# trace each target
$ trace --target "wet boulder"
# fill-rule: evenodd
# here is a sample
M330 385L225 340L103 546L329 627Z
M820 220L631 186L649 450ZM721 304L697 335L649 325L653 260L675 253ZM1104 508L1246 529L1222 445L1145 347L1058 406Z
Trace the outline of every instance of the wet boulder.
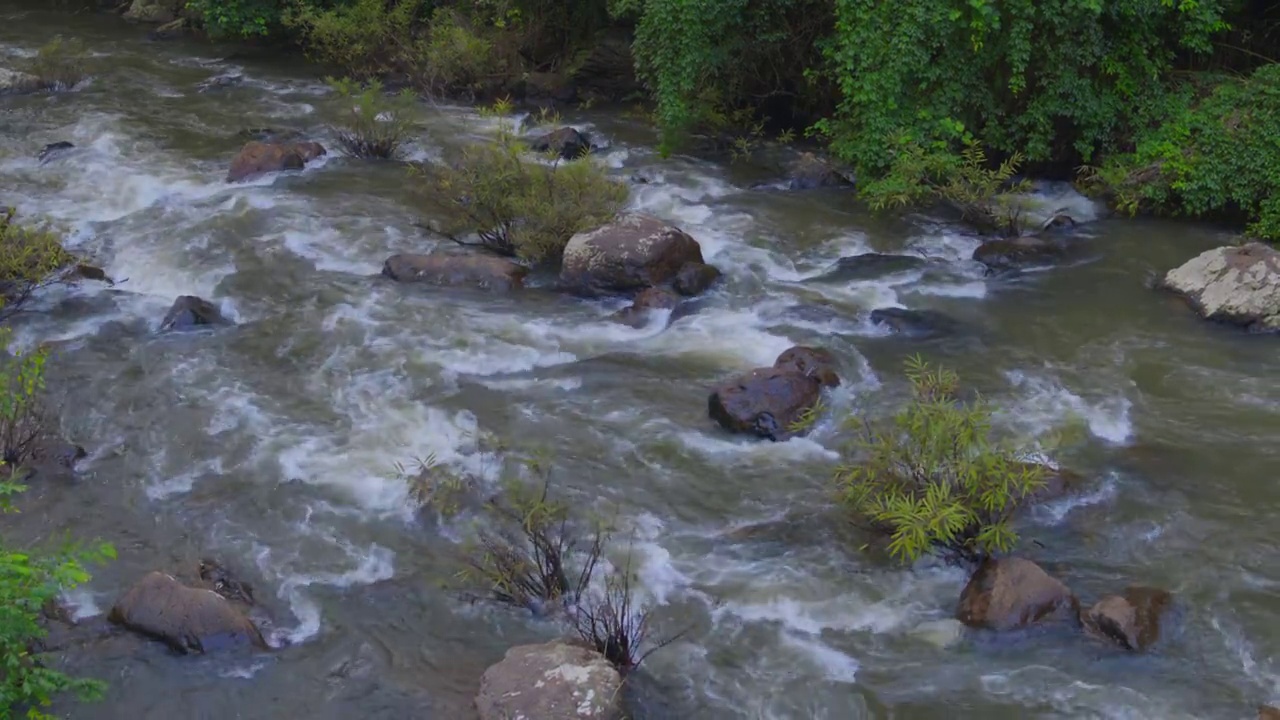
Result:
M111 621L139 633L164 641L175 650L182 653L203 653L225 648L250 646L262 648L266 645L259 631L248 618L225 598L210 590L187 587L169 575L152 571L132 587L115 603L108 617Z
M821 188L849 186L853 184L847 175L839 170L831 163L811 153L804 153L788 168L788 188L792 190L805 190Z
M1209 320L1239 326L1255 332L1272 332L1280 330L1280 251L1257 241L1237 247L1220 247L1203 253L1165 275L1160 286L1182 296L1198 314Z
M563 160L573 160L583 157L592 150L592 144L586 135L571 127L562 127L530 141L530 147L533 151L541 153L552 153Z
M46 144L36 156L41 165L47 164L58 157L65 154L75 147L74 144L68 141L57 142Z
M873 324L886 327L898 334L915 338L935 337L953 332L956 328L956 322L947 315L935 311L925 310L914 310L903 308L882 308L870 312L870 319Z
M1172 605L1172 594L1159 588L1131 586L1121 595L1112 595L1103 598L1080 616L1086 632L1093 636L1112 641L1125 649L1136 652L1144 652L1161 638L1162 625Z
M714 389L708 397L708 413L720 426L732 433L753 435L775 441L784 440L796 434L794 428L805 412L816 406L820 398L821 382L818 378L789 369L776 367L757 369L736 378Z
M200 561L198 568L198 574L202 582L210 589L227 600L249 606L253 606L255 602L252 586L248 583L239 579L235 574L216 560L205 558Z
M701 249L697 241L675 226L648 215L631 213L622 215L613 222L591 231L573 235L564 250L560 280L567 290L586 295L634 292L671 283L688 263L704 264Z
M646 324L654 311L668 310L673 311L681 304L681 298L677 294L665 288L649 288L637 294L631 305L619 311L612 316L614 320L638 329Z
M840 385L840 379L836 371L837 365L836 358L830 351L823 348L818 348L802 346L795 346L781 353L775 361L774 368L790 371L816 378L823 387L836 387Z
M522 288L524 279L528 272L526 268L509 260L493 256L480 255L422 254L396 254L385 260L382 272L384 276L400 282L418 282L446 286L472 286L494 291L505 292Z
M584 646L558 641L545 644L512 647L503 660L487 669L482 678L479 692L475 702L481 720L511 720L517 718L538 719L621 720L621 676L601 654Z
M1064 584L1051 576L1032 561L1016 557L990 558L982 563L962 591L956 614L957 619L969 627L999 631L1017 630L1042 622L1074 618L1078 613L1078 601Z
M1031 235L1021 237L993 239L983 243L974 251L972 259L985 265L989 272L1003 272L1051 265L1062 260L1065 256L1068 248L1066 244L1057 240Z
M242 84L244 79L243 74L237 73L224 73L210 78L197 84L197 92L204 93L236 86Z
M233 159L226 182L242 182L268 173L302 169L309 162L326 154L325 148L317 142L267 142L253 141L246 144Z
M0 68L0 95L13 94L22 94L34 92L42 89L46 86L39 78L28 73Z
M709 264L694 262L688 262L683 265L672 282L672 286L677 293L686 296L693 296L700 295L712 286L721 276L720 270Z
M159 332L174 331L188 331L208 327L225 326L234 324L224 316L216 305L198 296L179 296L163 319L159 328Z
M916 270L926 265L927 261L923 257L877 253L866 253L859 255L841 258L825 273L814 280L821 282L851 282L871 280L894 274Z
M133 0L123 16L127 21L143 23L166 24L175 21L186 4L183 0Z

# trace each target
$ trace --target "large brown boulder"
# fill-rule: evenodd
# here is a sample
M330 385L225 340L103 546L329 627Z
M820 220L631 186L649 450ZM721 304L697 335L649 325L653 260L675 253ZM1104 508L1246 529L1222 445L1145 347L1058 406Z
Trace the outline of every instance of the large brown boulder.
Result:
M788 171L788 187L792 190L802 190L832 187L840 187L853 185L849 177L838 169L830 162L811 153L804 153L795 161L791 165Z
M564 160L574 160L583 157L592 150L592 144L587 136L574 128L570 127L562 127L530 141L530 147L533 151L541 153L551 153Z
M533 720L621 720L621 698L622 678L601 654L583 646L558 641L546 644L519 646L510 649L502 661L492 666L484 673L475 703L481 720L512 720L518 718Z
M308 162L326 154L325 148L317 142L262 142L254 141L246 144L233 159L227 178L227 182L239 182L257 177L268 173L302 169Z
M834 355L827 349L802 346L796 346L785 351L775 360L774 368L793 371L800 374L814 377L825 387L836 387L840 385L840 379L836 371L837 363Z
M786 439L796 434L795 425L802 417L803 413L816 405L820 396L821 383L818 378L785 368L767 368L756 370L736 378L715 389L708 397L708 411L711 418L729 432L754 435L776 441Z
M674 292L665 288L649 288L638 293L631 305L619 311L612 316L614 320L638 329L646 324L653 311L666 310L673 310L681 303L681 298Z
M1172 595L1166 591L1151 587L1131 586L1124 591L1123 595L1113 595L1105 597L1081 615L1082 624L1090 635L1112 641L1126 649L1137 652L1144 652L1160 639L1163 621L1172 603Z
M1256 242L1237 247L1222 247L1207 251L1166 274L1161 286L1184 297L1201 316L1210 320L1241 326L1251 330L1272 332L1280 329L1280 252L1266 244Z
M37 91L45 88L46 84L37 77L28 73L0 68L0 95L11 94L23 94Z
M401 282L421 282L439 285L458 286L465 285L503 292L522 288L524 279L528 272L525 267L503 258L483 255L413 254L396 254L385 260L382 275Z
M243 646L266 647L259 631L245 615L222 596L210 590L187 587L169 575L152 571L126 592L112 608L109 618L112 622L163 641L179 652L202 653L229 647Z
M1078 616L1078 601L1063 583L1049 575L1032 561L1016 557L986 559L979 567L962 592L956 616L964 624L971 627L1000 631L1015 630L1046 621L1071 618Z
M686 263L704 263L698 242L678 228L654 217L642 214L624 214L612 222L592 231L577 234L570 239L563 253L561 281L567 289L585 294L629 293L673 282Z

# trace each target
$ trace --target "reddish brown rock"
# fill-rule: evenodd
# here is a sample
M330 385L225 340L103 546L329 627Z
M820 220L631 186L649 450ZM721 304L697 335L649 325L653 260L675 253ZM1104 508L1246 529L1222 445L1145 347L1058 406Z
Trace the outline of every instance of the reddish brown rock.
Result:
M1082 624L1090 635L1109 640L1128 650L1143 653L1160 639L1163 621L1172 603L1172 595L1166 591L1151 587L1131 586L1121 595L1114 595L1105 597L1081 615Z
M113 622L140 633L163 641L179 652L203 653L226 647L243 646L266 647L259 631L248 618L225 598L210 590L187 587L167 574L152 571L125 593L112 608L109 619Z
M815 377L823 387L836 387L840 385L840 379L835 369L837 365L834 355L827 349L801 346L796 346L785 351L775 360L774 368L793 371L800 374Z
M563 253L561 280L566 289L586 295L628 293L672 283L687 263L704 264L698 242L678 228L654 217L641 214L625 214L613 222L591 231L577 234L570 239Z
M956 615L961 622L970 627L1000 631L1016 630L1042 622L1076 617L1078 613L1078 601L1063 583L1049 575L1034 562L1017 557L987 559L979 567L962 592Z
M308 162L326 154L325 148L317 142L274 142L270 143L254 141L246 144L233 159L227 178L227 182L240 182L273 172L302 169Z
M816 405L820 396L821 383L817 378L791 370L778 368L756 369L713 390L708 399L708 410L710 417L727 430L734 433L748 434L772 440L784 440L796 434L795 426L805 412Z

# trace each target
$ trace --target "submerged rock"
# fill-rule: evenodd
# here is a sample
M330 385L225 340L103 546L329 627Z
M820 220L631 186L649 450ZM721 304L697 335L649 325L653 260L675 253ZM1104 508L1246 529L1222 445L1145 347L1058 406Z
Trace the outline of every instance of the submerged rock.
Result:
M721 276L720 270L709 264L694 262L688 262L681 267L672 283L674 290L683 296L693 296L700 295L712 286Z
M530 720L621 720L621 676L600 653L582 646L558 641L540 645L517 646L510 649L502 661L488 668L482 678L479 693L475 702L481 720L513 720L519 718Z
M180 11L186 6L184 0L133 0L123 16L126 20L133 22L161 24L171 23L177 19Z
M1272 332L1280 330L1280 252L1261 242L1253 242L1237 247L1222 247L1207 251L1166 274L1161 286L1183 296L1195 311L1208 320L1240 326L1255 332Z
M775 367L758 369L733 379L712 391L708 398L708 412L710 417L729 432L752 435L775 441L784 440L796 434L794 428L805 412L816 405L820 397L821 382L818 378L788 369Z
M187 587L169 575L152 571L126 592L116 603L110 613L110 620L131 630L163 641L180 653L203 653L225 648L241 646L266 647L261 634L249 619L222 596L210 590Z
M872 323L890 328L896 333L917 338L932 337L950 333L956 329L957 323L947 315L935 311L925 310L914 310L902 308L881 308L871 312L870 319Z
M224 316L215 304L196 296L180 296L173 304L160 324L159 331L184 331L197 329L202 327L223 326L234 324Z
M309 162L326 154L325 148L317 142L265 142L253 141L246 144L233 159L226 182L240 182L273 172L302 169Z
M788 187L792 190L804 190L831 187L838 187L849 186L853 184L847 176L838 170L830 162L810 153L805 153L792 163L788 171Z
M66 141L60 141L45 145L38 154L37 158L40 164L44 165L75 147L73 143Z
M1018 557L988 558L978 568L962 592L956 614L957 619L968 626L987 630L1006 631L1024 628L1041 622L1071 618L1078 615L1078 601L1063 583L1049 575L1034 562Z
M652 312L656 310L675 310L681 302L680 296L665 288L649 288L638 293L631 305L615 313L612 317L617 321L635 328L639 328L646 324Z
M0 68L0 95L11 94L22 94L29 93L44 89L45 85L39 78L28 73Z
M628 293L672 283L687 263L703 264L701 249L698 242L678 228L652 216L632 213L624 215L600 228L572 236L564 251L560 282L569 290L584 294Z
M1068 247L1063 243L1053 239L1035 236L1024 236L1010 239L1001 238L986 241L974 251L972 258L986 266L989 272L999 272L1047 266L1060 261L1066 254Z
M1267 705L1259 706L1258 713L1258 720L1280 720L1280 709Z
M213 77L201 82L197 86L197 91L203 93L215 90L236 86L242 83L244 79L244 75L237 73L225 73Z
M854 256L840 258L831 269L813 280L820 282L852 282L877 279L888 275L916 270L928 263L923 257L876 253L866 253Z
M250 606L255 604L252 586L236 577L232 572L215 560L206 558L201 560L198 569L199 578L208 585L209 589L228 600Z
M1124 591L1123 595L1114 595L1105 597L1081 615L1081 620L1088 634L1112 641L1129 651L1144 652L1160 639L1163 620L1172 604L1172 594L1161 589L1149 587L1131 586Z
M524 266L502 258L484 255L412 254L396 254L385 260L382 272L384 276L400 282L423 282L437 285L454 286L467 285L500 292L505 292L522 288L524 279L528 271Z
M592 144L586 135L571 127L563 127L534 139L530 143L530 147L533 151L541 153L552 153L565 160L573 160L583 157L592 150Z
M816 378L823 387L836 387L840 385L840 379L836 371L837 363L835 357L828 349L802 346L795 346L781 353L775 361L774 368L791 371Z

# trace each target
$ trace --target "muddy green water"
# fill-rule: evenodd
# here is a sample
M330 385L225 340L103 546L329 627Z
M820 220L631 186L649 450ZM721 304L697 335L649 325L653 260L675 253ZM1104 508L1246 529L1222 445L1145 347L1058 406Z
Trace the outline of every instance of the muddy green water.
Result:
M549 449L563 490L579 506L619 512L658 634L691 627L685 638L650 658L635 685L635 718L1154 718L1248 718L1259 703L1280 699L1280 529L1270 515L1280 502L1280 360L1274 338L1248 337L1197 321L1180 303L1145 289L1143 280L1226 238L1194 225L1112 219L1069 190L1046 186L1036 196L1043 207L1069 206L1089 251L1080 263L1013 278L987 279L968 258L978 240L929 218L873 219L842 193L787 194L749 189L766 170L656 155L651 131L618 114L570 114L567 119L610 141L597 159L625 178L640 172L654 181L634 188L632 206L675 221L696 237L727 279L695 312L668 327L624 328L607 321L616 304L568 299L537 288L507 297L399 286L371 279L389 253L429 249L401 168L331 156L303 172L230 187L221 182L244 127L296 127L333 147L326 90L308 67L204 44L146 43L143 31L101 16L71 16L0 2L0 66L11 65L57 32L82 37L94 53L95 76L71 93L0 98L0 199L63 224L75 247L127 282L52 292L15 325L20 343L54 342L50 384L68 436L91 450L78 478L34 486L20 516L5 517L5 536L33 540L64 532L114 541L121 557L68 599L86 619L106 610L126 585L152 568L189 575L199 556L217 556L257 585L278 651L246 656L175 657L158 645L121 635L58 654L62 667L109 681L104 703L58 707L67 717L104 719L239 718L467 718L480 674L512 644L554 637L557 629L504 610L469 605L439 588L467 522L444 523L415 513L395 465L428 455L493 481L498 462L478 436ZM831 514L828 479L842 438L834 416L884 413L900 395L899 364L912 351L949 364L1003 407L1002 425L1028 435L1068 421L1085 428L1084 441L1057 459L1089 476L1084 495L1040 509L1025 524L1031 555L1053 569L1087 602L1132 583L1160 585L1178 594L1182 620L1155 653L1136 658L1067 634L995 639L975 635L940 644L964 576L946 567L889 568L858 553L859 539ZM822 344L840 355L847 382L827 399L832 411L809 438L768 445L722 435L705 417L706 388L797 343ZM835 285L814 280L837 258L871 250L925 252L939 260L929 271ZM422 160L493 128L464 108L426 106L409 154ZM888 306L942 310L963 325L957 336L925 341L891 337L865 320L868 310ZM178 294L212 298L240 325L208 335L158 336L153 329ZM241 85L200 94L197 83L227 71L245 75ZM42 167L34 157L44 144L67 139L77 149Z

